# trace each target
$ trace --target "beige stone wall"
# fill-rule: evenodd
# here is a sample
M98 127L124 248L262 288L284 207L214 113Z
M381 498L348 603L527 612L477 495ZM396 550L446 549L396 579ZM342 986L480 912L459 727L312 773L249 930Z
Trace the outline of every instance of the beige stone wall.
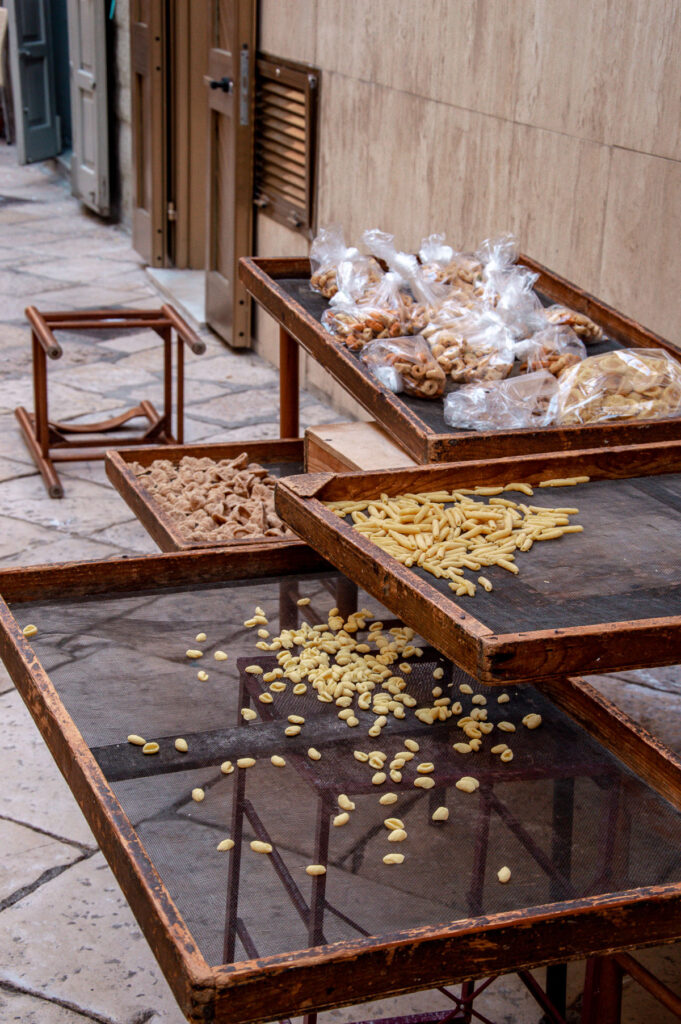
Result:
M318 223L342 222L348 239L357 239L364 228L376 225L395 233L401 245L412 250L432 231L445 231L451 243L470 248L488 236L514 231L524 251L681 345L681 4L672 0L361 0L261 0L261 48L275 55L309 62L322 68L322 95ZM261 255L301 254L305 245L299 236L260 217L257 249ZM260 318L258 346L271 353L271 337Z

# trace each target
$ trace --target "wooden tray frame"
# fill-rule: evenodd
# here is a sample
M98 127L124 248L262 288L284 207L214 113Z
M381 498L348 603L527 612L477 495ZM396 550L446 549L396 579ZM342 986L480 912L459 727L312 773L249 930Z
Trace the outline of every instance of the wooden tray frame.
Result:
M422 464L485 458L494 458L533 453L660 442L681 437L681 417L652 421L622 421L597 424L500 431L466 431L438 434L420 419L399 397L382 386L362 368L356 357L334 339L315 318L285 292L277 282L282 278L310 278L310 264L308 259L242 258L240 262L240 278L253 297L280 325L291 344L298 343L338 381L406 451ZM536 289L552 300L586 314L602 327L608 336L625 347L661 348L680 360L681 353L664 339L527 256L521 255L518 262L539 274Z
M275 551L189 552L0 571L0 655L89 823L180 1006L190 1021L217 1024L245 1024L336 1007L485 976L647 945L673 942L681 938L681 883L652 886L402 931L388 936L349 941L212 968L202 956L147 853L7 604L108 593L131 593L168 586L239 579L325 568L308 550L289 548ZM552 700L643 780L681 811L681 761L581 679L561 679L547 687Z
M133 450L113 450L106 453L105 464L107 476L152 538L164 552L212 548L232 548L237 546L298 547L303 543L298 538L272 537L236 538L231 541L188 541L181 533L174 519L162 507L133 471L131 463L138 462L146 467L158 459L168 460L176 464L185 456L208 457L216 460L234 458L245 452L250 459L265 465L276 462L299 462L304 467L304 439L274 440L186 445L157 445L137 448Z
M359 533L322 503L328 501L432 491L479 485L496 485L519 480L530 483L585 474L594 479L614 479L681 471L681 441L650 446L631 446L445 465L392 471L335 475L322 473L290 478L277 484L275 502L280 516L330 562L380 600L444 654L476 678L488 684L506 685L510 682L537 681L576 672L602 672L681 663L681 615L510 633L495 633L474 615L475 602L461 603L444 595ZM559 493L570 495L569 487Z

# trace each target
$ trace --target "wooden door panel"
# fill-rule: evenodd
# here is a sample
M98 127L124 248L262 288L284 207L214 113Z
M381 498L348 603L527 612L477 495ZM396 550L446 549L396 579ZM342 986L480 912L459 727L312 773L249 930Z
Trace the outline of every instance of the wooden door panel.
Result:
M100 214L108 215L110 211L109 178L108 125L105 9L98 0L68 0L70 61L71 65L71 101L73 134L72 191L86 205Z
M132 131L134 180L133 199L133 247L150 265L163 266L166 248L165 132L164 57L164 0L132 0L130 28Z
M54 70L52 65L50 12L48 0L8 0L10 61L15 108L18 160L20 164L38 161L57 155L61 149L60 126L55 104Z
M250 254L252 241L252 154L253 132L253 85L256 3L252 0L211 0L214 6L213 35L206 80L210 121L209 130L209 189L206 272L206 317L211 327L234 347L250 347L250 300L238 277L238 258ZM224 83L226 88L210 86L217 83ZM228 82L232 83L229 92L226 87Z

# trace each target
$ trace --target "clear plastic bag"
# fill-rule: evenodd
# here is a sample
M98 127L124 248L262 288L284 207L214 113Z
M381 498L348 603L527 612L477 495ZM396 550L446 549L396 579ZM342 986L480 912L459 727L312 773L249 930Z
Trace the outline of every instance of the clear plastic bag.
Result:
M537 332L529 339L518 343L515 347L516 358L520 360L519 373L530 373L544 368L558 378L568 368L586 358L586 348L573 331L567 326L550 325Z
M462 317L466 311L456 302L448 301L432 314L427 325L422 328L421 334L428 343L436 360L446 374L450 375L455 368L461 365L465 346L465 340L462 331Z
M560 379L557 407L558 422L565 425L589 423L612 419L660 419L681 414L681 364L662 349L620 349L587 358L564 372Z
M373 341L363 348L361 358L373 375L391 391L431 400L440 398L443 394L446 382L445 373L434 358L426 341L421 336L400 338L393 341L383 340Z
M493 310L484 307L464 313L457 321L453 321L452 326L463 338L464 344L460 359L455 362L450 372L451 379L456 383L469 383L479 381L501 380L508 376L513 366L514 361L513 338L502 318Z
M448 425L455 428L479 430L502 430L545 427L553 423L558 385L555 377L547 371L541 371L505 380L467 385L446 396L444 403L444 419Z
M407 305L413 306L411 317L412 323L410 333L417 333L427 322L428 311L438 307L447 296L449 291L449 287L437 282L425 274L416 257L412 254L396 250L393 236L378 229L369 229L362 235L362 243L368 252L384 261L391 273L398 275L400 288L413 297L413 302L407 297Z
M361 254L356 247L346 247L342 227L335 225L320 230L312 243L310 252L311 270L310 287L330 300L341 292L341 301L357 301L371 284L379 280L382 275L381 269L375 260L371 260Z
M579 313L567 307L559 305L552 305L543 311L549 323L559 325L569 326L587 345L602 339L604 334L603 329L583 313Z
M352 303L348 302L331 305L322 315L322 325L353 351L359 351L368 342L377 338L395 338L409 333L406 308L400 292L400 280L396 274L389 272L384 275L378 283L367 291L361 302Z

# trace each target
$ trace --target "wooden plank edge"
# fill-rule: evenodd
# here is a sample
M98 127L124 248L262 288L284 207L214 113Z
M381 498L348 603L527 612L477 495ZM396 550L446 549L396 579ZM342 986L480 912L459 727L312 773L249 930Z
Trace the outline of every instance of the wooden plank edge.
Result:
M681 663L681 615L663 617L505 634L496 634L482 638L481 681L492 683L531 682L538 686L554 676L569 673L600 673ZM530 672L527 665L535 666Z
M191 585L208 585L264 576L331 571L333 567L304 543L283 547L259 546L196 550L117 558L87 562L51 563L21 568L0 569L0 595L7 601L18 604L58 598L65 600L85 596L127 592L139 589L154 591L165 587L176 588Z
M370 937L219 968L216 972L216 1017L222 1020L221 1012L234 1024L265 1021L424 989L428 987L573 960L593 955L606 955L625 949L677 941L680 929L681 885L675 884L592 897L555 904L553 908L527 908L484 917L461 920L435 929L424 927L383 938L379 946ZM266 977L268 986L267 1005L263 1007L263 987Z
M517 456L443 463L391 470L335 474L317 497L326 501L376 498L383 492L394 495L407 491L454 490L458 487L497 485L520 481L532 484L557 477L588 475L592 479L627 479L638 475L649 476L681 471L681 439L647 445L631 445ZM575 493L575 488L567 487L550 492L565 496ZM516 495L517 500L523 500L523 495ZM287 483L297 478L287 477Z
M142 446L135 449L112 449L106 456L117 454L126 465L134 461L144 465L148 465L159 459L175 462L186 456L207 457L218 459L235 457L245 451L254 459L267 456L272 452L276 453L277 458L267 460L286 462L303 461L304 443L302 438L285 439L275 438L274 439L230 442L195 443L178 445L152 445Z
M681 813L681 758L581 677L553 678L542 685L542 690L554 704L576 721L614 756Z
M183 1012L196 1021L212 1021L211 1006L214 995L212 972L196 946L192 936L140 841L37 657L30 646L5 601L0 598L0 655L58 767L77 801L128 901L132 911Z
M143 489L129 463L121 457L121 451L111 450L105 454L105 468L106 474L113 486L134 514L137 519L161 550L166 552L184 550L187 546L167 514L155 503L151 506L152 496Z

